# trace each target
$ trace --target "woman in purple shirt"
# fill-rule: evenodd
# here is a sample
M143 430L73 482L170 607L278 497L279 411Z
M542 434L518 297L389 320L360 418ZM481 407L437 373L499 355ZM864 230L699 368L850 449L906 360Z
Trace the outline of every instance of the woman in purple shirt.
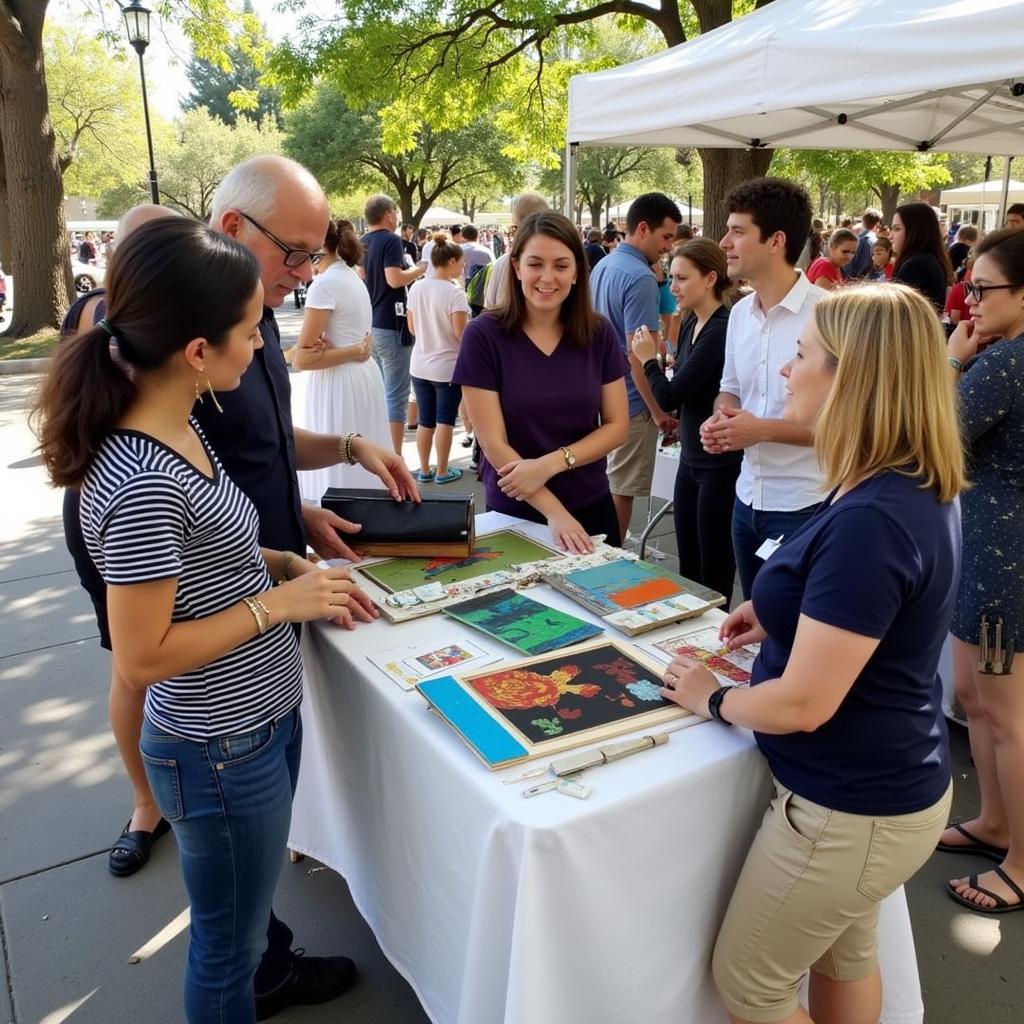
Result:
M621 541L606 474L605 456L628 438L628 410L624 378L629 366L611 325L591 308L588 281L588 266L577 231L565 216L547 211L530 216L520 227L510 254L514 275L503 305L471 321L466 328L452 382L463 386L463 395L485 458L480 464L488 509L548 524L558 546L580 553L593 550L590 534L602 533L613 546Z

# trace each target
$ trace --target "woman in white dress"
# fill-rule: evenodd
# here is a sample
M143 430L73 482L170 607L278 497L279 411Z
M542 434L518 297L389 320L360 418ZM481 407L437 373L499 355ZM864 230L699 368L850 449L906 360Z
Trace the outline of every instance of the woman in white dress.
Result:
M297 370L311 371L306 382L305 427L315 432L340 435L355 431L374 443L391 446L382 374L372 355L370 298L365 285L355 269L362 256L362 246L350 220L331 220L325 240L326 253L320 271L308 287L303 323L292 363ZM302 498L318 503L328 487L381 488L380 480L360 466L341 465L298 473Z

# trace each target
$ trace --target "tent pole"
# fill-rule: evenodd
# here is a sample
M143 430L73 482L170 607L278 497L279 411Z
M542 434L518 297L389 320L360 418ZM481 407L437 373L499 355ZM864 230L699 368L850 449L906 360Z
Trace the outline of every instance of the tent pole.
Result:
M577 151L579 147L579 143L567 143L565 154L565 161L564 170L565 178L563 212L570 220L575 221L576 170Z
M997 230L1001 228L1005 222L1006 212L1008 204L1008 197L1012 158L1014 157L1007 155L1005 159L1005 166L1000 196L997 220L995 228Z

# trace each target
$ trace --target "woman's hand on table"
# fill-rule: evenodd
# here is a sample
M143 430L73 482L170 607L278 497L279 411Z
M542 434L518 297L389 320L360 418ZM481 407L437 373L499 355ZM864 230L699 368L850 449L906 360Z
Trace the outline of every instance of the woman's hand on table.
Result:
M707 707L708 697L721 686L714 674L702 663L694 659L680 655L675 657L668 666L663 677L664 685L660 692L667 699L703 718L711 718Z
M766 632L758 621L751 601L746 601L728 615L722 624L719 631L719 637L732 652L749 644L760 643L766 636Z
M641 326L634 333L632 339L632 351L642 365L648 361L657 357L657 345L647 326Z
M557 546L572 553L581 554L590 554L594 549L594 545L588 533L577 520L566 511L549 516L548 523L553 539Z
M272 622L300 622L326 619L350 629L354 627L356 621L371 622L380 615L370 599L352 580L351 575L345 568L303 569L298 563L305 563L306 559L294 559L289 567L289 572L294 565L299 574L262 595L261 599L270 613Z
M498 486L505 495L516 500L527 500L544 486L554 473L542 457L541 459L520 459L509 462L498 469Z

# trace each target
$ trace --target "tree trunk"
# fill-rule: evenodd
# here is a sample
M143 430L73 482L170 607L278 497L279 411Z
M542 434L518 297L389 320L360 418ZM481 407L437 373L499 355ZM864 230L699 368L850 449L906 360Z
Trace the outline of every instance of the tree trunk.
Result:
M11 241L8 211L8 203L6 177L6 169L3 148L3 138L0 134L0 264L6 264L9 272L11 265Z
M891 225L899 203L900 187L899 185L880 183L877 188L881 201L882 218L885 224Z
M602 215L604 207L605 196L599 196L596 200L588 205L591 216L591 226L599 229L602 225Z
M7 334L18 338L48 326L58 326L73 294L62 199L63 191L54 135L49 117L42 47L42 30L47 0L0 0L0 134L3 138L8 220L11 242L11 273L15 278L14 314Z
M721 149L700 147L698 151L702 161L704 172L704 191L703 195L704 215L703 235L716 241L725 235L727 216L724 206L725 195L736 185L750 178L762 176L767 172L772 156L772 150L765 149L751 150Z

